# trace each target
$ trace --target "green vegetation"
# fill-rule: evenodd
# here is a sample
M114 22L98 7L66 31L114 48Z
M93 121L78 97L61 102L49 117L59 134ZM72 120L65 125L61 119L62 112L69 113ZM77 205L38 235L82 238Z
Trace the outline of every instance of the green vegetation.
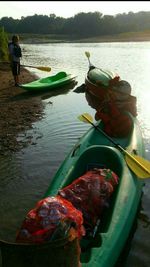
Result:
M6 34L3 27L0 27L0 60L3 61L8 61L8 39L7 32Z
M136 13L130 12L128 13L118 14L114 16L108 15L104 15L100 12L88 13L79 13L73 17L67 18L58 17L54 14L50 14L49 16L43 15L38 15L23 17L20 19L14 19L10 17L4 17L0 19L0 26L4 27L5 31L9 32L10 34L14 33L23 34L37 34L45 36L50 35L52 36L51 40L63 40L61 39L70 40L83 39L96 37L97 36L102 37L116 35L125 33L140 32L145 32L150 30L150 12L144 12L143 11Z

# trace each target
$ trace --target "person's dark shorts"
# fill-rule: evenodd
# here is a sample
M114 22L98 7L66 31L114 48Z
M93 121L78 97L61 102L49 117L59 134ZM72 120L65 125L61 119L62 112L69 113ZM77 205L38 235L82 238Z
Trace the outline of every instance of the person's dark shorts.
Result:
M12 67L11 65L13 75L16 76L20 74L20 63L18 62L12 62Z

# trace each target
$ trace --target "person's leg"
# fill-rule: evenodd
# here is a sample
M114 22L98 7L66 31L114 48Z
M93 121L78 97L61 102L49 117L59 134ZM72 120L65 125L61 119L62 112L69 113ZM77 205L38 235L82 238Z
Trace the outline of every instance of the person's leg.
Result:
M17 66L17 72L16 79L16 83L19 84L19 80L20 70L20 63L18 61Z
M13 62L12 67L12 71L14 78L15 85L16 87L19 83L19 79L20 69L20 63L17 62Z
M18 76L14 76L15 86L19 85L18 84Z
M14 77L15 85L19 84L19 79L18 75L15 75Z

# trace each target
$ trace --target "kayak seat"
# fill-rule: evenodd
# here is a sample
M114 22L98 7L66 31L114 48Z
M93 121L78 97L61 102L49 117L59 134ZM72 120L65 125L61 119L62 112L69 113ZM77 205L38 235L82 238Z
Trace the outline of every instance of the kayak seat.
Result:
M66 186L82 175L87 171L90 169L95 168L108 168L115 172L119 177L121 176L123 169L122 155L120 151L114 147L112 147L101 145L93 145L85 149L83 153L79 156L75 165L69 173L65 176L64 183L60 186Z
M43 84L47 83L57 81L66 77L67 77L67 73L65 72L60 72L55 75L40 79L39 82L41 83L45 83Z
M84 150L84 151L78 159L76 163L72 173L70 175L69 180L74 180L74 176L75 177L77 178L84 174L87 170L90 170L94 168L103 168L110 169L116 173L119 177L120 178L121 177L123 172L123 168L122 155L119 150L113 147L109 147L104 145L93 145ZM102 244L102 240L101 233L107 232L106 227L108 226L107 217L111 218L113 209L111 208L112 209L107 209L103 212L103 216L102 217L95 233L92 237L88 236L83 237L80 243L82 252L83 254L88 255L86 260L87 262L89 261L90 253L90 249L93 248L100 247ZM113 206L115 202L116 195L115 191L112 196L110 206Z
M57 73L55 77L58 79L65 78L67 76L66 72L60 72L58 73Z

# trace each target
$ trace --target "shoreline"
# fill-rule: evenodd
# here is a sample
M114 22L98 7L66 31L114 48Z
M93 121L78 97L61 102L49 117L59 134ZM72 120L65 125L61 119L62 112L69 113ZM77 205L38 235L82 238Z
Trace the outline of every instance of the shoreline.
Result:
M0 125L0 155L8 155L16 152L25 147L29 144L34 144L32 140L32 136L26 138L26 130L32 129L32 124L43 117L43 105L40 97L33 95L27 94L22 88L16 87L14 85L13 77L9 66L0 65L0 77L1 75L0 84L0 106L1 110ZM24 83L32 81L38 78L38 77L27 70L21 67L20 79L20 83Z
M98 36L87 38L79 38L75 36L60 35L50 34L41 35L39 34L19 34L20 38L20 42L23 44L28 44L49 43L93 43L120 42L149 42L150 40L150 32L148 31L146 32L139 32L123 33L114 35L110 35Z

